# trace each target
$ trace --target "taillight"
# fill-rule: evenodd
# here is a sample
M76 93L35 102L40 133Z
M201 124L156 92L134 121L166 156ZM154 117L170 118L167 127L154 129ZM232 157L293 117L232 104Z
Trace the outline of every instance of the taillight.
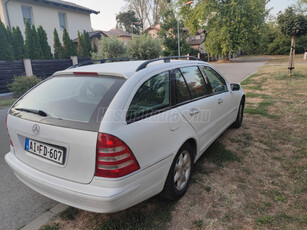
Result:
M6 116L6 121L5 119L7 133L10 141L10 143L13 147L14 146L11 139L8 129L7 123L8 113Z
M140 168L138 163L129 147L122 141L116 137L108 134L100 133L99 132L97 142L97 148L96 153L97 151L96 162L96 169L95 176L112 178L116 178L124 176L133 172Z

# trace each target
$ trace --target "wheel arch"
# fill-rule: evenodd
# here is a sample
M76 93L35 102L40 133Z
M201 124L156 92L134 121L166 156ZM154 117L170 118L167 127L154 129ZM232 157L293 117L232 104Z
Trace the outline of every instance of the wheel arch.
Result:
M242 97L241 101L242 99L244 104L245 104L246 97L244 93L242 96Z
M246 97L245 94L243 94L241 100L242 103L243 101L243 109L245 106Z
M195 139L194 138L190 138L188 139L182 144L180 148L186 144L187 142L190 146L191 144L191 146L193 150L193 154L192 152L193 156L192 155L193 159L193 163L194 162L196 157L197 151L197 143Z

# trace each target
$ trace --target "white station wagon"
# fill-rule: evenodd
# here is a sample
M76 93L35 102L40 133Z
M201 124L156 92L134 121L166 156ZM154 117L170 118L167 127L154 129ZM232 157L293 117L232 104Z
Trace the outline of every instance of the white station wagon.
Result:
M94 212L107 213L123 210L160 193L166 198L174 200L184 195L190 183L193 165L216 138L231 125L236 128L241 126L245 101L245 95L239 84L229 84L220 73L207 63L197 60L173 60L179 57L170 57L143 61L129 61L87 65L58 72L23 95L9 110L6 120L11 145L10 150L4 158L19 179L34 190L50 198L74 207Z

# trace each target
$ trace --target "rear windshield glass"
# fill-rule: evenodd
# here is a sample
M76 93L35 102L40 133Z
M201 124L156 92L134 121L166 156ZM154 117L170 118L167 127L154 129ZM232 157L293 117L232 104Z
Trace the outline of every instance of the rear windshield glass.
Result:
M24 96L21 100L16 103L12 109L15 113L22 114L24 118L28 119L30 118L39 117L39 115L35 115L35 111L43 111L46 118L41 120L42 121L46 120L49 122L52 120L59 125L66 126L73 128L81 128L76 124L81 123L88 124L92 122L99 123L106 109L124 81L123 79L115 77L101 76L94 77L90 76L62 76L51 78L40 85Z

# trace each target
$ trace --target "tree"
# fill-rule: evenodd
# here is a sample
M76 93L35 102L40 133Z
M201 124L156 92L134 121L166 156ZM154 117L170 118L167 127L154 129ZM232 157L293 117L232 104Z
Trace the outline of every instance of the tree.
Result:
M120 41L118 38L114 37L103 37L99 42L99 48L97 53L92 53L92 57L93 59L112 58L118 58L125 57L127 52L124 42Z
M243 46L249 45L254 47L257 46L260 35L264 24L267 11L265 10L266 0L198 0L193 6L184 4L185 0L180 0L180 3L184 5L180 10L186 25L189 29L191 33L196 33L197 29L204 25L207 25L206 29L208 34L205 44L206 49L213 55L223 55L227 60L230 53L234 52Z
M12 30L8 27L6 27L6 32L8 40L9 44L8 42L9 49L13 51L13 47L12 34ZM13 59L15 59L14 54L14 52L12 52L13 56Z
M69 59L73 52L72 48L73 49L71 42L71 40L67 31L66 28L64 28L63 33L63 58Z
M36 33L34 33L28 20L26 20L25 29L25 57L28 58L35 59L39 59L39 55L38 48L36 45Z
M19 27L18 26L16 27L17 28L13 27L12 34L12 38L13 50L14 56L16 60L20 60L24 58L25 49L24 44L24 40L21 32Z
M134 35L131 40L128 44L128 53L130 57L132 57L144 60L151 59L159 57L162 51L162 48L159 39L154 39L149 36L149 35L143 34L145 35Z
M36 60L43 59L43 55L39 40L40 40L36 29L34 25L33 24L31 30L34 41L34 46L33 55L32 59L38 59Z
M82 34L78 31L77 43L77 55L81 57L90 57L91 55L91 49L92 51L91 43L89 35L89 33L84 30Z
M10 28L8 27L6 27L7 32L7 36L9 41L10 48L12 48L12 32Z
M47 34L45 30L44 30L42 26L39 26L37 30L38 37L40 46L41 48L43 59L48 60L53 58L53 56L51 52L51 49L48 43Z
M267 31L267 37L266 48L265 52L266 54L279 55L277 54L281 55L288 54L290 51L290 42L288 38L282 33L281 34L280 28L276 25L272 23L268 24L269 29Z
M160 22L162 15L170 8L171 4L170 5L170 0L125 0L128 4L129 9L135 12L135 13L141 24L141 29L143 33L144 29L144 26L148 24L152 26Z
M141 25L141 29L143 33L144 29L144 26L149 16L149 0L125 0L128 4L129 5L129 9L135 12L137 17L138 18L139 18Z
M9 37L8 37L6 28L5 27L1 20L0 21L0 36L1 40L0 45L0 60L10 61L13 60L13 53L11 48L10 47Z
M90 55L88 48L88 46L86 38L84 31L81 35L81 44L83 52L82 57L89 57Z
M73 41L74 40L70 40L71 44L71 52L72 50L71 56L77 56L77 47Z
M291 76L293 72L294 68L295 45L296 38L300 36L305 35L307 32L307 22L306 18L302 15L298 14L295 13L292 7L288 7L284 12L280 12L278 15L277 21L283 34L288 37L291 37L291 42L290 57L288 71L288 75Z
M140 34L142 27L140 20L136 17L135 12L131 10L130 10L126 12L120 12L117 16L116 14L117 27L129 33L136 34Z
M151 10L150 16L151 14L152 18L153 19L148 18L149 23L150 25L154 25L160 22L162 15L169 9L171 5L169 0L149 0L149 6Z
M84 40L86 48L86 54L85 52L86 57L90 57L91 55L92 48L91 43L90 37L88 32L84 30L83 32Z
M179 55L178 52L178 33L177 20L175 17L174 11L170 10L163 15L162 20L161 29L159 33L158 34L161 39L162 39L162 43L164 48L163 53L164 56L175 56ZM183 24L180 20L179 31L180 43L180 47L181 55L185 55L190 53L192 51L192 47L187 42L188 32L183 30Z
M53 32L54 38L54 59L63 59L64 55L64 51L61 43L56 29L54 29L54 34Z
M83 48L82 44L81 40L82 42L81 37L81 35L79 31L78 30L77 39L77 54L79 57L83 57Z
M93 43L92 50L93 53L97 53L98 50L97 47L95 40Z

